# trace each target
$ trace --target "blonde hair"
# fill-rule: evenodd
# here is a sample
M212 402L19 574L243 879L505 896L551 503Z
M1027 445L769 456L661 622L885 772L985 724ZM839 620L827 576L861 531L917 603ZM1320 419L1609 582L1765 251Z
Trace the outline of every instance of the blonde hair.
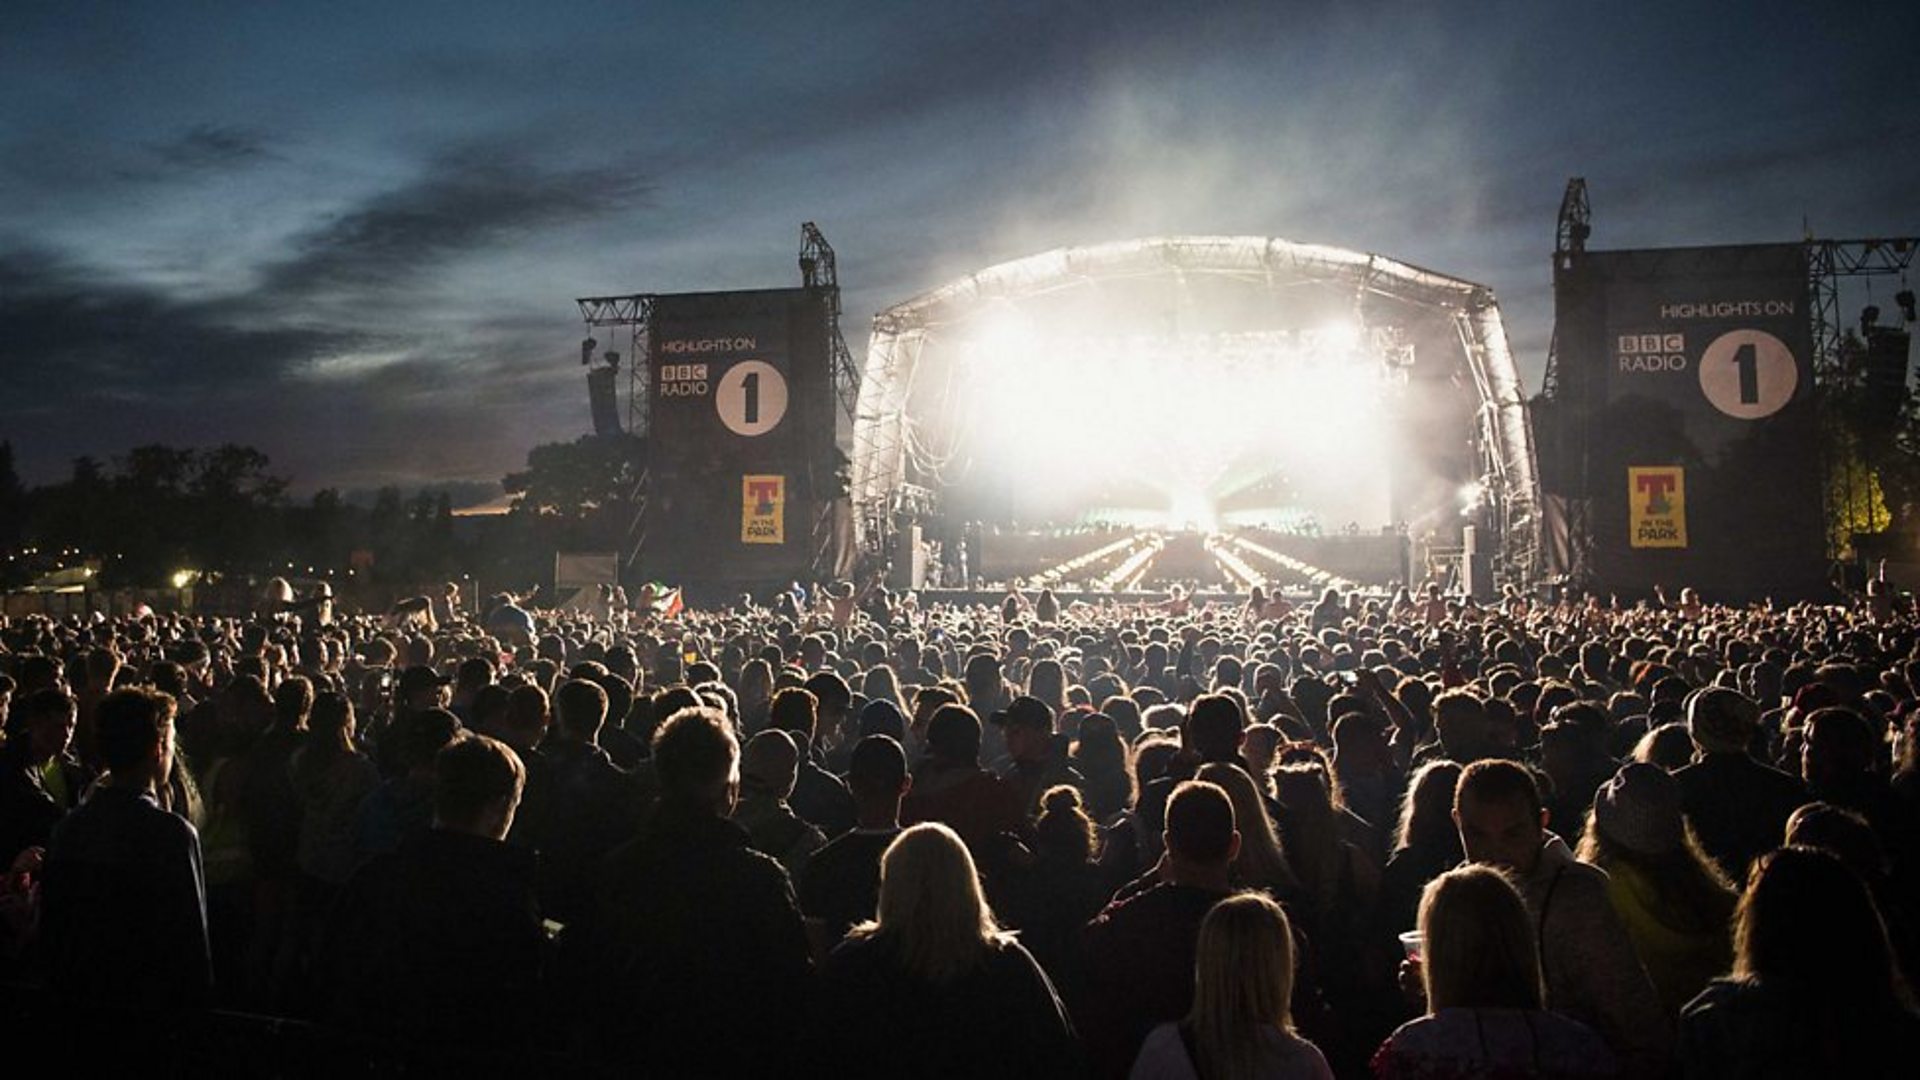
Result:
M1290 892L1299 889L1299 881L1286 856L1277 832L1251 777L1236 764L1212 763L1201 767L1195 778L1214 783L1226 791L1233 806L1236 826L1241 836L1240 852L1234 863L1234 870L1242 886Z
M874 940L886 944L908 972L931 983L946 983L970 971L989 952L1008 942L984 896L973 859L963 841L946 825L930 822L907 828L887 849L882 858L877 918L853 928L849 937Z
M1469 864L1438 876L1424 888L1417 925L1423 937L1422 964L1430 1014L1449 1007L1500 1007L1538 1010L1543 1004L1543 982L1533 927L1521 895L1505 873L1487 864Z
M1197 937L1193 1007L1186 1020L1193 1033L1199 1073L1220 1080L1251 1080L1259 1074L1263 1034L1269 1029L1292 1034L1290 1007L1295 971L1291 926L1282 907L1259 892L1244 892L1218 902L1205 917Z
M1395 848L1407 848L1431 839L1449 840L1457 847L1458 841L1457 827L1451 818L1456 788L1462 767L1451 760L1437 759L1426 762L1415 771L1403 795L1395 838Z

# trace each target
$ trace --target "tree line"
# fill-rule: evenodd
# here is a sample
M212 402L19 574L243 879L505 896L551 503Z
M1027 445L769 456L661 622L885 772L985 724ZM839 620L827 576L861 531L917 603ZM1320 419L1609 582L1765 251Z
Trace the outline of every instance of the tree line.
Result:
M409 495L396 486L382 487L367 505L349 501L332 486L298 498L289 495L292 479L275 471L269 457L257 448L230 443L202 449L146 444L109 459L81 456L61 481L29 488L16 473L12 443L0 442L0 557L0 584L17 589L52 569L97 560L100 587L161 587L183 569L222 575L313 577L390 584L453 580L466 574L504 583L538 582L550 570L554 550L613 550L631 517L634 486L644 462L644 443L634 437L591 437L533 447L526 468L503 477L502 486L516 498L510 513L457 527L449 492L425 487Z

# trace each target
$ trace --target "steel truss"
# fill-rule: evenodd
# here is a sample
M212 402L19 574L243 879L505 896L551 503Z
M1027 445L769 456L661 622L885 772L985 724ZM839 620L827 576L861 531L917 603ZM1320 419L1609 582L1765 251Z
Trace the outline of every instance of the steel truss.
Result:
M643 438L647 432L648 406L651 376L650 354L652 318L654 295L582 298L575 301L588 328L611 327L627 327L629 331L627 418L626 431Z
M1840 279L1850 277L1904 276L1912 266L1916 250L1920 250L1920 238L1852 240L1809 240L1806 245L1816 372L1829 377L1838 376L1841 366L1841 344L1847 323L1841 312Z
M1847 369L1843 345L1848 322L1842 311L1841 279L1845 278L1898 276L1903 279L1912 266L1920 238L1907 237L1887 239L1807 240L1806 252L1813 359L1817 387L1826 390L1839 388L1853 375ZM1847 535L1872 530L1872 506L1867 506L1867 521L1858 520L1855 513L1861 504L1860 493L1872 487L1872 464L1863 462L1858 446L1838 445L1843 456L1840 482ZM1826 530L1830 558L1839 559L1843 552L1832 528ZM1846 420L1823 408L1823 424L1844 427ZM1830 471L1822 486L1823 497L1831 504L1835 496ZM1835 507L1828 505L1827 521L1834 520ZM1831 449L1838 441L1829 439Z

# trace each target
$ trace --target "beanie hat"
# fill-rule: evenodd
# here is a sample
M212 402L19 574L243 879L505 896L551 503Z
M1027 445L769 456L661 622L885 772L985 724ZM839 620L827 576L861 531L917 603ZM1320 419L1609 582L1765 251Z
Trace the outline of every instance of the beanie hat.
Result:
M1745 753L1759 728L1759 712L1756 704L1738 692L1723 688L1712 688L1697 694L1688 707L1688 729L1696 745L1705 753Z
M787 732L767 728L750 738L742 750L739 769L743 783L784 797L789 794L796 777L799 755L795 742Z
M1608 839L1636 853L1650 855L1666 854L1680 848L1686 839L1680 787L1676 780L1659 766L1635 762L1624 766L1596 792L1593 807L1595 825Z

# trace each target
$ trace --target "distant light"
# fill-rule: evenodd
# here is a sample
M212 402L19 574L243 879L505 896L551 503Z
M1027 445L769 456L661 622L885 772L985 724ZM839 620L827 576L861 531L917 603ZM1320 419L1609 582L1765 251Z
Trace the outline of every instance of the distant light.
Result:
M1176 491L1171 500L1168 517L1170 526L1177 529L1192 528L1207 534L1217 531L1219 524L1214 500L1203 491L1193 490Z
M1320 327L1316 335L1324 346L1335 351L1353 351L1360 346L1363 336L1362 327L1355 321L1342 319L1330 322Z
M990 359L1001 356L1026 352L1033 348L1034 328L1031 321L1024 312L1010 302L996 305L973 324L967 336L976 347L986 351Z
M171 574L171 582L174 589L183 589L190 585L196 576L196 570L182 569Z
M1464 485L1459 490L1459 496L1461 507L1460 513L1462 517L1470 517L1483 505L1487 495L1487 490L1483 482L1475 481Z

